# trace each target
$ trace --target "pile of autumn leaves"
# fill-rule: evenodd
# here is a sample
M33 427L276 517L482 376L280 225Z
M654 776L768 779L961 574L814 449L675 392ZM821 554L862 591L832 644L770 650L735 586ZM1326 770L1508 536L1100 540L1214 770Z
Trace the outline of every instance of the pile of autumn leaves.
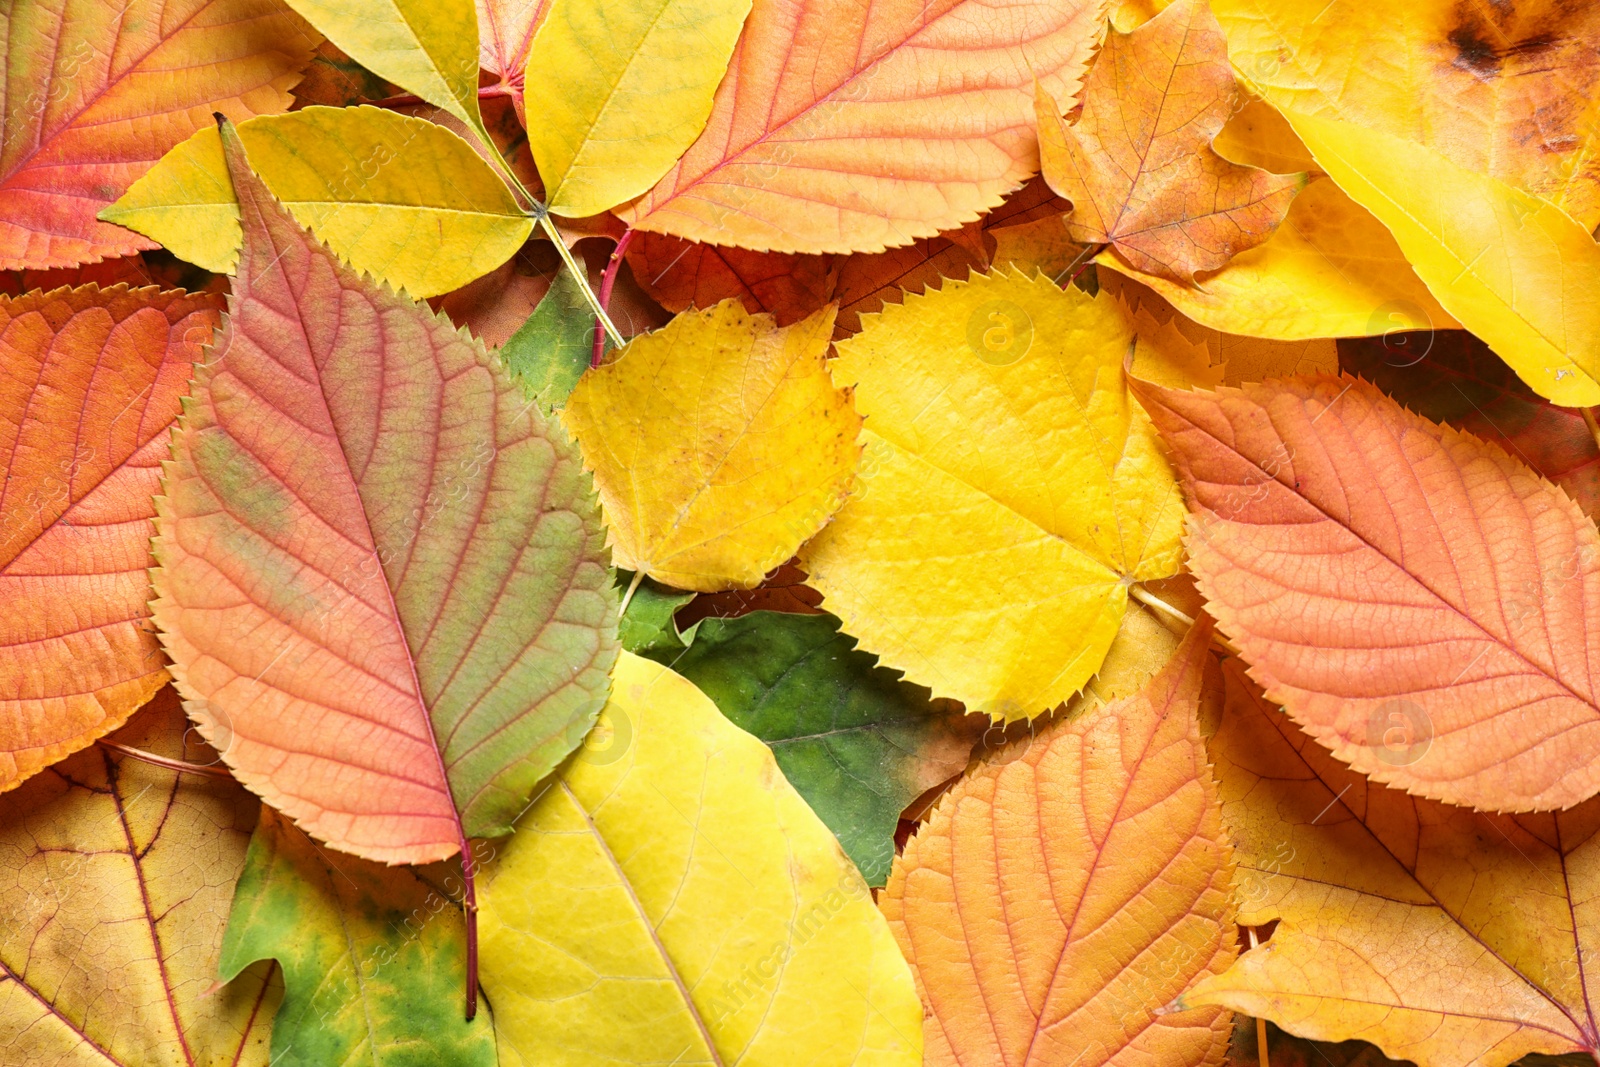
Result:
M1377 1054L1443 1067L1600 1049L1589 988L1600 949L1600 692L1600 446L1585 407L1600 402L1599 132L1600 15L1535 6L1499 22L1430 1L1412 23L1353 0L983 4L696 0L396 1L391 13L315 0L192 0L73 15L21 0L5 14L8 67L0 252L19 293L0 302L0 791L0 1058L9 1063L847 1064L1348 1063Z

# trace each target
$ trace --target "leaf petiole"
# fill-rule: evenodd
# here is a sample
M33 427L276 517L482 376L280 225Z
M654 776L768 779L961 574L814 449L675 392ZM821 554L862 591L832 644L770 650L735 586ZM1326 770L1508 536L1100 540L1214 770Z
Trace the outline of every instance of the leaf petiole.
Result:
M579 285L582 292L608 336L617 345L623 344L624 340L590 285L585 271L578 266L546 210L540 205L536 210L536 217L561 257L565 265Z

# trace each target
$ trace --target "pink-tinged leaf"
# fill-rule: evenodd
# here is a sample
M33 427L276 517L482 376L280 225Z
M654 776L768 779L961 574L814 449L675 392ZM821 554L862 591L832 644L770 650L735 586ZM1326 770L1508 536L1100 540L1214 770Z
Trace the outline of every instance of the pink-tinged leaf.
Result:
M231 125L223 135L245 235L224 335L194 380L159 500L155 615L191 713L243 782L332 846L380 861L415 863L450 857L467 837L506 834L537 783L579 743L606 698L615 648L616 605L589 476L559 426L545 420L480 343L425 308L354 273L300 228L251 172Z
M1250 663L1250 675L1318 741L1363 774L1421 796L1498 812L1568 808L1600 791L1600 710L1594 666L1600 662L1600 533L1570 498L1499 447L1413 414L1359 378L1315 376L1209 392L1187 392L1129 380L1160 432L1184 481L1191 505L1190 566L1218 624Z
M320 38L279 0L55 0L14 0L0 9L0 31L6 66L3 130L0 134L0 270L69 266L156 247L144 236L95 218L170 149L221 112L236 120L287 110L292 102L290 91Z
M119 726L168 680L163 658L148 621L150 547L160 460L193 364L220 317L220 297L119 286L104 290L92 285L0 300L0 593L0 792Z
M510 88L519 116L523 109L523 85L528 55L534 35L550 6L550 0L476 0L479 27L480 65L482 69L499 78L501 84Z

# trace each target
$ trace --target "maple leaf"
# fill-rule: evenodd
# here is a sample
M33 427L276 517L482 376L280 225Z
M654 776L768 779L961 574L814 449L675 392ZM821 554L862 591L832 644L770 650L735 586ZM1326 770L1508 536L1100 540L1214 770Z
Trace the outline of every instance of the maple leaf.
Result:
M1235 955L1230 855L1196 715L1210 627L1196 626L1167 667L1142 691L1079 720L1054 722L1004 762L990 763L959 781L907 845L879 902L915 971L926 1014L927 1063L932 1067L969 1063L1156 1064L1190 1067L1219 1062L1228 1040L1230 1017L1213 1009L1158 1017L1154 1012L1197 979L1224 971Z
M707 619L696 627L688 650L663 650L651 656L691 680L734 723L770 746L784 775L835 835L870 886L882 887L894 856L894 834L900 813L922 792L960 773L989 722L978 716L964 716L957 704L930 701L927 689L900 681L838 630L838 620L828 615L758 611L731 620Z
M1109 245L1137 270L1192 285L1196 271L1218 269L1235 255L1264 242L1282 219L1307 176L1275 174L1229 162L1211 150L1210 143L1226 122L1237 94L1220 28L1206 4L1180 0L1129 35L1112 28L1084 84L1082 116L1072 125L1065 124L1055 100L1040 86L1036 102L1044 174L1051 187L1074 204L1066 225L1075 241Z
M1441 329L1459 326L1423 284L1388 230L1368 211L1351 200L1333 181L1324 178L1314 180L1295 197L1284 220L1267 241L1232 258L1221 270L1198 277L1196 286L1181 285L1159 276L1135 271L1109 250L1096 256L1095 263L1148 285L1189 318L1224 333L1294 341L1385 333L1395 329Z
M631 226L701 241L784 252L878 251L959 226L997 203L1037 169L1036 138L1026 117L1027 97L1035 80L1060 97L1073 96L1102 26L1103 0L1028 0L1000 10L977 0L847 0L843 2L755 0L703 134L653 189L617 213Z
M615 606L588 479L559 427L543 418L479 344L421 306L359 277L301 229L250 171L238 136L226 125L222 134L245 231L226 333L196 374L158 502L154 614L190 712L243 782L331 846L384 862L425 862L455 855L467 837L506 833L536 783L575 747L599 710L615 645Z
M1339 363L1348 373L1365 378L1405 407L1435 422L1446 423L1501 446L1568 493L1592 519L1600 519L1600 450L1580 411L1559 407L1538 396L1480 340L1463 330L1421 333L1400 332L1380 338L1345 339L1338 342Z
M191 1067L198 1062L268 1067L268 1030L282 987L259 966L219 992L210 991L231 897L259 804L232 780L177 772L98 747L75 754L0 799L0 914L0 1050L8 1062L71 1067ZM163 759L206 759L184 743L191 736L175 693L165 688L115 739Z
M1600 790L1600 762L1593 758L1600 720L1590 662L1600 638L1586 621L1600 609L1600 535L1572 500L1498 447L1414 415L1357 378L1322 376L1194 394L1129 380L1166 441L1190 499L1189 565L1218 624L1251 665L1251 675L1316 739L1357 770L1421 796L1502 812L1567 808Z
M1228 700L1211 748L1220 784L1223 817L1236 847L1240 923L1260 925L1279 920L1269 942L1244 954L1233 968L1185 993L1180 1005L1217 1004L1273 1020L1295 1033L1332 1042L1358 1037L1421 1067L1500 1067L1530 1052L1595 1051L1599 1046L1584 971L1599 934L1592 907L1600 800L1554 814L1491 815L1414 797L1370 781L1342 766L1263 700L1234 661L1224 666Z
M428 1063L440 1067L495 1067L494 1033L486 1022L464 1022L455 998L466 974L464 923L448 889L455 875L439 868L386 868L343 857L336 863L297 828L269 808L262 808L235 891L219 962L222 981L231 981L259 960L276 960L283 970L284 996L272 1028L271 1067L325 1067L330 1064L379 1067L403 1061L423 1047Z
M237 127L259 177L296 218L350 265L422 298L454 290L500 265L521 247L534 228L500 178L466 141L441 125L372 106L345 108L310 107L290 114L255 118ZM184 259L221 274L234 270L240 242L239 211L215 126L200 130L173 149L100 216L150 236Z
M1133 339L1109 294L1097 298L1013 271L972 277L885 308L857 337L839 343L832 370L836 383L853 388L856 407L866 419L861 484L830 524L801 550L801 563L848 634L910 680L998 718L1028 718L1068 700L1096 672L1119 627L1131 582L1168 576L1176 570L1181 512L1177 489L1149 424L1125 393L1121 366Z
M1213 0L1211 5L1226 32L1233 64L1268 101L1287 111L1348 121L1430 146L1469 171L1488 174L1555 203L1592 230L1600 221L1600 61L1592 45L1600 34L1600 7L1529 0L1511 6L1460 4L1452 0L1416 0L1401 4L1373 4L1350 0L1308 6L1293 0Z
M700 135L752 0L551 0L527 53L523 104L535 107L538 120L528 126L528 141L546 189L550 211L576 217L598 214L648 191Z
M623 652L617 664L612 698L597 727L611 743L566 763L486 872L482 906L484 974L502 1050L528 1063L581 1067L597 1063L739 1064L748 1067L913 1067L921 1062L920 1009L910 973L864 882L831 835L784 779L767 747L726 720L691 683L656 664Z
M1289 113L1287 117L1325 171L1352 197L1385 225L1443 308L1490 345L1536 392L1566 406L1600 405L1600 248L1589 231L1556 206L1494 178L1468 171L1425 147L1355 124Z
M151 242L96 219L96 212L109 204L164 153L220 111L235 120L288 109L289 93L317 42L316 36L277 0L138 0L122 5L93 4L68 9L39 0L13 0L0 15L8 90L0 148L0 270L73 265L155 247Z
M833 386L824 362L833 314L829 308L791 327L777 328L769 315L749 316L731 299L707 311L681 315L662 330L630 340L612 363L586 373L570 395L561 418L583 449L586 466L593 471L616 564L681 589L708 591L757 585L768 570L785 560L828 519L845 497L861 450L857 442L860 423L845 394Z
M0 499L0 722L0 792L118 727L168 680L164 662L147 620L149 549L158 466L192 366L220 316L221 300L213 295L89 285L0 300L0 347L6 364L0 376L0 452L6 456Z

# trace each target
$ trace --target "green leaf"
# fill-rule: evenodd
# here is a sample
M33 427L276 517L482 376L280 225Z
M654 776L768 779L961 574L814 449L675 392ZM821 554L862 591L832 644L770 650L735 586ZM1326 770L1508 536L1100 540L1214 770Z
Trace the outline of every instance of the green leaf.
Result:
M696 627L681 635L673 619L676 612L694 598L696 594L677 591L645 578L634 590L619 623L619 638L624 649L642 655L662 654L669 657L662 661L671 664L671 655L683 649L694 637ZM633 572L620 571L618 584L625 589L636 578Z
M561 407L591 361L595 318L581 287L573 274L563 266L545 295L528 318L498 351L508 371L520 384L529 398L538 402L546 415Z
M461 911L445 890L453 863L419 868L386 867L342 855L336 863L271 807L263 806L235 894L221 955L221 976L228 982L256 960L276 959L284 972L285 996L272 1027L272 1067L492 1067L496 1064L495 1034L481 1000L476 1021L464 1022L460 996L465 980L465 937Z
M931 701L929 692L876 665L876 657L855 649L855 640L838 632L839 621L829 614L804 615L759 611L733 619L705 619L687 651L649 653L685 676L710 697L728 719L770 745L785 776L835 834L870 886L884 886L894 855L894 834L900 813L922 792L961 771L988 722L978 716L964 716L952 701Z

